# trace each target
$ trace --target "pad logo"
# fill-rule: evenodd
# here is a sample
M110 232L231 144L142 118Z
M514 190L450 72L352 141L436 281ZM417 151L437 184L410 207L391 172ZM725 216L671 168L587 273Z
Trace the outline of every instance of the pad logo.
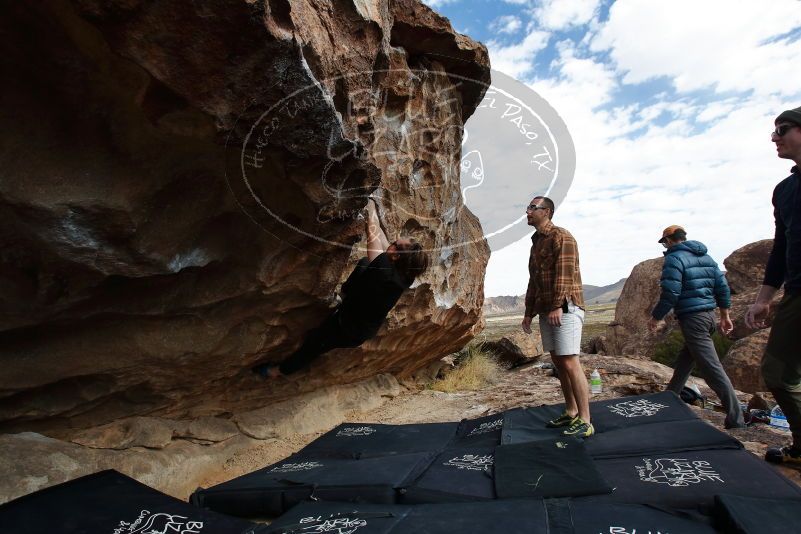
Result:
M494 464L494 455L478 455L467 454L453 458L441 464L448 467L454 467L458 469L463 469L477 471L488 471Z
M627 401L608 406L609 410L618 415L629 418L638 417L646 417L654 415L663 409L669 407L666 405L650 401L646 399L642 399L635 401Z
M642 481L666 484L672 487L683 487L704 482L711 482L726 483L708 462L700 460L693 461L677 458L661 458L654 460L643 458L645 465L635 467Z
M311 461L309 462L289 463L283 464L274 468L270 470L270 472L281 473L288 473L293 472L308 471L322 466L324 465L318 462Z
M360 427L346 427L338 431L336 435L338 437L346 437L367 436L372 434L378 431L374 428L369 426L362 426Z
M330 517L325 519L319 517L307 517L300 519L299 523L301 526L300 530L293 530L293 532L306 533L321 533L344 534L351 534L362 528L367 526L367 521L362 519L345 517Z
M656 530L657 531L648 530L647 532L643 531L639 531L635 528L629 529L625 527L609 526L608 534L663 534L662 531ZM668 534L666 531L664 534ZM604 534L603 532L599 534Z
M469 436L479 435L491 432L502 428L503 422L503 418L499 418L499 419L489 422L482 423L477 427L470 431L468 435Z
M142 510L136 520L131 523L124 521L119 521L119 527L115 529L112 534L196 534L200 533L204 526L203 522L190 520L188 517L178 515L163 513L153 513L147 510Z

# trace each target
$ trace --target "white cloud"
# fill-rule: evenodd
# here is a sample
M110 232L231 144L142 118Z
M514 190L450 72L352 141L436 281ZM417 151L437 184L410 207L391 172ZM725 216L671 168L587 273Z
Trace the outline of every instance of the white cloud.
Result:
M719 92L732 91L743 92L751 90L761 95L772 94L793 95L801 85L801 68L787 68L801 56L801 40L776 39L801 26L801 7L797 0L774 0L764 3L745 0L708 0L701 2L690 0L674 0L670 2L646 2L635 0L618 0L610 9L609 19L592 42L593 51L609 50L612 59L621 73L625 73L624 82L634 84L662 76L668 76L678 91L689 92L710 87Z
M554 61L552 66L559 72L559 76L554 78L538 79L532 85L534 89L538 91L542 90L553 95L555 100L550 103L560 112L565 107L579 107L583 109L592 109L609 102L617 86L617 82L614 70L608 66L591 58L579 57L573 44L568 41L562 41L557 46L560 55Z
M551 34L538 30L534 30L526 35L524 39L518 43L511 45L504 45L493 39L486 44L489 51L492 68L515 78L521 78L528 74L534 69L537 53L545 48Z
M490 25L490 29L496 32L508 34L514 34L522 28L522 21L518 17L511 15L504 15L493 20Z
M441 7L448 4L453 4L458 2L461 0L422 0L422 2L432 8L436 8Z
M543 0L540 6L536 7L533 12L534 17L543 28L554 30L562 30L574 26L579 26L589 23L594 17L598 9L599 4L599 0Z

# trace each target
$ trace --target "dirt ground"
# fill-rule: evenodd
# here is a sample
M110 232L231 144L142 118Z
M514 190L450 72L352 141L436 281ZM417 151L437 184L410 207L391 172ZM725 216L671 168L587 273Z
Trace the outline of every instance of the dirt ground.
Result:
M456 421L466 418L474 418L521 406L536 406L562 402L562 396L558 381L549 369L540 368L538 362L502 374L498 382L479 390L445 393L428 389L409 387L400 395L371 411L347 413L346 422L398 424ZM588 356L583 358L586 368L599 367L608 373L608 386L602 394L593 396L594 400L662 390L665 383L656 383L669 377L669 369L653 362L631 362L640 367L634 372L630 365L621 363L613 357ZM205 488L280 461L320 436L321 432L307 435L295 435L284 439L259 442L252 448L229 459L220 471L203 483ZM787 432L762 425L750 428L730 431L732 435L744 443L749 451L761 457L769 446L780 446L790 438ZM699 416L722 430L724 414L709 410L698 410ZM801 472L787 468L777 468L789 478L801 486ZM699 381L703 392L706 385Z

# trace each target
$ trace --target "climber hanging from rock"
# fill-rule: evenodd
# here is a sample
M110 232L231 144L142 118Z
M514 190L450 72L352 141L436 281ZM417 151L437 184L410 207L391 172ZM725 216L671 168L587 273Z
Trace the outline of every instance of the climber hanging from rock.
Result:
M409 238L399 238L390 244L381 227L374 200L370 198L367 205L367 257L361 259L341 289L342 302L321 325L307 333L305 341L298 350L279 364L265 363L252 368L254 372L264 378L271 379L294 373L304 368L321 355L335 348L356 347L375 336L390 311L404 292L429 267L429 259L420 244Z

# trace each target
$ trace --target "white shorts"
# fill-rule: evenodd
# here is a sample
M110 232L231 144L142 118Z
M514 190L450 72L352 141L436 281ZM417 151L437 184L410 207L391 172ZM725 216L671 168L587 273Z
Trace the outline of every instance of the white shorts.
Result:
M539 314L539 324L543 347L544 351L550 352L558 356L578 355L580 351L581 339L585 313L584 310L573 304L572 300L568 300L568 313L562 313L561 326L552 326L548 324L547 318L547 314Z

